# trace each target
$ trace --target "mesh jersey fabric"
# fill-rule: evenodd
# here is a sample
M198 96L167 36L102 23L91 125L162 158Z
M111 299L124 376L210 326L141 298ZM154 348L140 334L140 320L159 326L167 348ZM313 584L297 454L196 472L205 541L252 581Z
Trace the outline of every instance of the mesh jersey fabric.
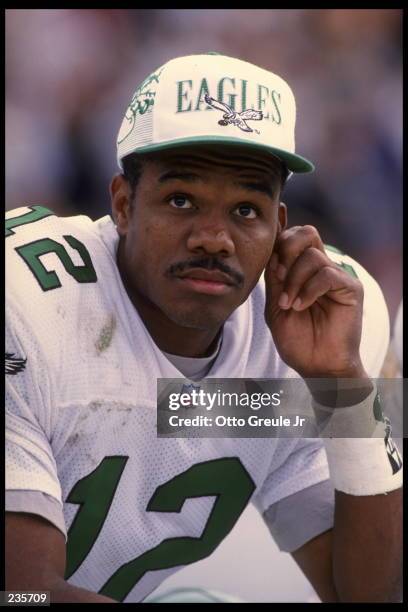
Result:
M7 283L6 346L9 353L27 360L23 370L7 377L6 403L7 451L6 489L39 491L54 498L62 507L67 532L71 535L88 502L97 514L104 488L91 487L90 478L100 473L110 475L114 465L121 465L100 529L68 582L98 592L128 563L148 558L168 539L190 537L200 541L212 515L217 495L188 495L179 511L151 511L148 505L155 494L188 473L198 474L216 465L222 466L227 480L232 463L240 475L247 474L254 487L250 498L262 513L279 500L328 479L329 475L325 453L320 439L156 439L156 377L183 377L155 345L125 292L116 263L117 233L110 216L94 222L83 216L64 218L50 216L16 228L6 240ZM221 350L208 375L219 378L275 378L298 377L279 357L264 321L264 286L262 277L250 296L225 322ZM373 377L379 372L388 344L388 315L382 294L377 284L358 263L343 256L356 270L366 289L361 350L364 366ZM95 270L97 282L77 282L62 264L60 257L53 250L41 256L41 266L56 271L61 286L44 292L31 268L15 248L47 238L62 245L75 266L85 265L80 251L70 245L66 236L72 236L86 247ZM164 579L179 568L160 561L123 590L121 600L128 602L143 600ZM27 207L8 212L9 219L28 213Z

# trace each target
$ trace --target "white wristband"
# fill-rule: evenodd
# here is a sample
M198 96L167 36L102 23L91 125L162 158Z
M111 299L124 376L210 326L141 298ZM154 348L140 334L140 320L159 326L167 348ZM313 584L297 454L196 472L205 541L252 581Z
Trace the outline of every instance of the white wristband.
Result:
M324 441L331 479L335 488L348 494L357 496L382 494L400 488L402 484L402 459L391 437L391 426L388 418L383 416L377 395L377 390L375 387L368 397L362 402L356 405L345 408L330 409L315 402L313 404L316 411L331 411L332 415L327 426L321 431L322 435L331 435L336 432L347 431L350 436L353 417L359 429L362 423L370 425L371 433L364 434L372 437L324 437ZM370 424L376 423L375 430ZM378 420L379 415L382 420Z

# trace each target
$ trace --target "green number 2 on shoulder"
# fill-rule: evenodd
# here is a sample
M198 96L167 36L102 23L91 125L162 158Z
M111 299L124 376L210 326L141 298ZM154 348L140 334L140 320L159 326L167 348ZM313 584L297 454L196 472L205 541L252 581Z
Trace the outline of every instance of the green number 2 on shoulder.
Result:
M69 246L78 252L84 264L75 265L64 243L45 237L14 248L26 264L34 276L43 291L52 290L62 286L60 279L54 270L47 270L41 260L42 256L52 253L56 254L68 274L80 283L92 283L97 282L97 276L88 251L83 243L71 235L64 235L63 239ZM39 206L32 206L28 212L6 220L6 227L5 234L6 238L15 234L16 228L39 221L55 214L47 208Z

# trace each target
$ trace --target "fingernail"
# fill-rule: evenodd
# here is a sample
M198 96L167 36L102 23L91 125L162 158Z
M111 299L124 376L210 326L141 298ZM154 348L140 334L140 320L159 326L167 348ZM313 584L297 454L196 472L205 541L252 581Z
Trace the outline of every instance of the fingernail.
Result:
M276 274L279 280L282 281L285 279L287 272L286 268L281 264L279 264L279 265L277 268Z
M275 271L278 265L278 255L275 253L273 253L270 260L270 267L272 271Z
M281 296L280 296L278 304L279 304L280 308L285 309L287 308L289 299L288 296L289 295L285 292L282 292Z
M298 310L301 306L302 302L300 298L297 298L294 302L292 308L296 310Z

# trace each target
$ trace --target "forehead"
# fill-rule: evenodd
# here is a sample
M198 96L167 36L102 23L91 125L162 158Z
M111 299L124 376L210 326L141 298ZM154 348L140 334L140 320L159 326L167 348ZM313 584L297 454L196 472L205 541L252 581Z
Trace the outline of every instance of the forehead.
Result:
M150 154L144 159L147 165L159 174L164 171L174 169L194 169L199 172L215 175L222 174L240 175L245 174L257 175L269 180L273 183L280 180L282 176L283 166L281 161L271 154L245 147L217 146L202 146L182 147Z

